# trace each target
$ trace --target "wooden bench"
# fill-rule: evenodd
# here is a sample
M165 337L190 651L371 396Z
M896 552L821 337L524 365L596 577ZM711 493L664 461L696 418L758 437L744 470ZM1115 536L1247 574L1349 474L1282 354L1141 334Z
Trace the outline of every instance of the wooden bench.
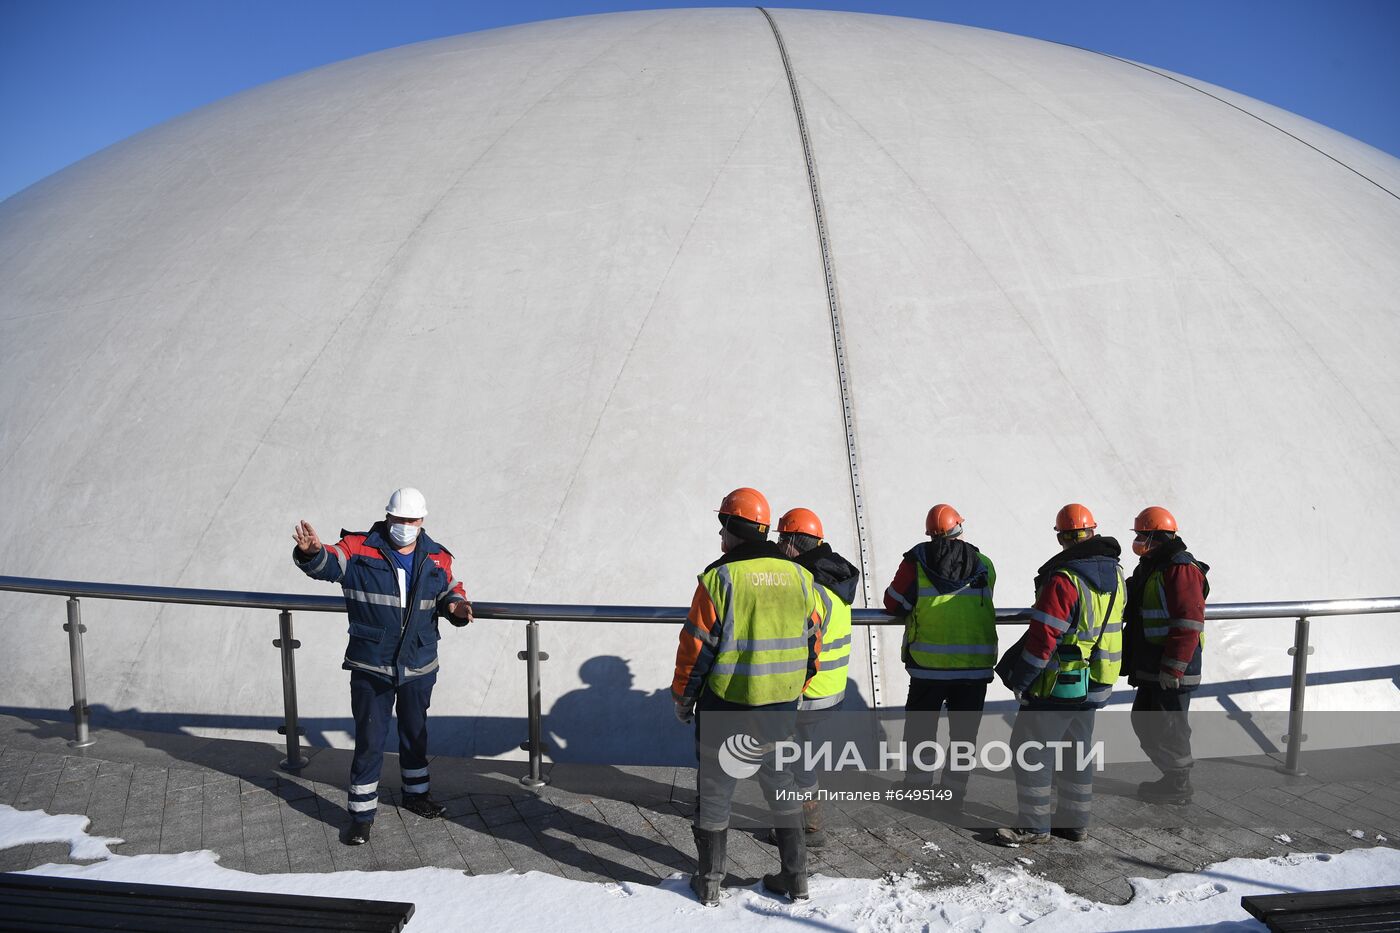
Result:
M279 933L320 930L379 932L401 931L414 912L414 904L377 901L101 881L0 872L0 928L17 931L139 930L144 931L263 931Z
M1315 892L1241 897L1241 904L1250 914L1265 924L1269 930L1290 933L1294 931L1337 931L1341 933L1365 933L1400 930L1400 885Z

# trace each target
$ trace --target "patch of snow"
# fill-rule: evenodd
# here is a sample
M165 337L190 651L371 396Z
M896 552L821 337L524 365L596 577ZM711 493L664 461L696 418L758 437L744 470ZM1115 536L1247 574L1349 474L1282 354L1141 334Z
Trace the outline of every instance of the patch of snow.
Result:
M1366 835L1364 831L1357 829L1348 830L1348 835L1356 839L1364 839Z
M213 852L125 856L107 851L117 840L86 837L84 816L49 816L0 806L0 848L36 842L68 842L75 857L100 857L90 865L44 865L29 873L101 880L412 902L416 907L409 933L457 930L510 933L535 928L547 917L551 930L608 930L620 933L654 933L657 929L719 933L780 930L848 929L882 933L921 929L937 933L956 930L1013 931L1031 926L1038 933L1200 928L1226 923L1252 923L1239 904L1240 896L1388 884L1400 874L1400 850L1385 848L1357 849L1334 856L1291 853L1267 859L1232 859L1195 872L1156 879L1131 879L1135 895L1128 906L1108 906L1067 892L1057 884L1028 872L1023 865L972 864L973 882L933 889L918 872L890 873L878 880L811 878L811 900L794 904L764 894L759 886L733 889L719 906L704 909L692 898L685 875L676 874L653 887L628 883L586 883L535 872L473 876L442 868L389 871L259 875L221 868Z
M50 815L41 810L20 811L8 806L0 806L0 848L32 844L67 843L70 849L70 858L77 860L107 859L113 855L108 846L124 842L121 838L89 837L85 831L90 821L85 815Z

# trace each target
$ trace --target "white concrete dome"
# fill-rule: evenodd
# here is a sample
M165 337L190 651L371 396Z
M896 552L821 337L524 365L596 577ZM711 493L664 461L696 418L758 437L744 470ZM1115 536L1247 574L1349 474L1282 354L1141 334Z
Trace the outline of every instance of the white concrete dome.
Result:
M772 30L756 9L627 12L457 36L349 60L238 94L126 140L0 203L0 571L9 575L332 594L291 567L291 526L306 517L327 537L374 522L389 491L412 484L428 496L428 532L451 548L471 594L482 600L682 605L718 545L713 509L731 487L758 486L779 512L798 504L818 511L835 548L861 563L823 264L792 98ZM775 10L806 111L840 305L875 605L934 501L953 502L999 570L998 604L1029 605L1033 570L1055 550L1050 524L1062 503L1081 500L1127 548L1131 518L1147 504L1168 505L1211 574L1215 601L1395 595L1400 414L1400 162L1357 141L1233 93L1080 49L910 18ZM174 725L267 727L280 713L274 613L88 602L90 701ZM618 755L666 727L674 631L668 627L545 626L545 701L561 745L609 732ZM444 635L434 743L443 752L497 753L525 736L520 625L489 622ZM0 615L9 643L0 706L62 709L69 703L60 601L6 594ZM1287 674L1288 622L1213 625L1206 678L1245 691ZM298 617L302 715L330 730L348 721L340 619ZM1397 662L1400 620L1319 621L1313 669L1345 672ZM1394 682L1344 674L1308 695L1312 707L1397 706ZM887 706L904 697L895 631L881 648ZM864 700L871 700L868 643L858 637L853 666ZM1280 688L1240 703L1280 707Z

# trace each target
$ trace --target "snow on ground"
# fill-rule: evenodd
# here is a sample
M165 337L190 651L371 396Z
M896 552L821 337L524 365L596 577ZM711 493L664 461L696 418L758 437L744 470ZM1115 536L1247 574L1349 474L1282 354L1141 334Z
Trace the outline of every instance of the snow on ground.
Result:
M0 848L33 843L68 842L73 858L98 859L87 865L44 865L29 871L35 874L130 882L413 902L416 907L410 933L465 929L511 933L536 927L547 917L551 929L655 933L656 929L717 931L854 930L888 933L899 931L1018 931L1032 924L1036 933L1213 928L1219 932L1264 930L1239 907L1240 896L1391 884L1400 876L1400 849L1359 849L1336 855L1291 854L1262 860L1232 859L1199 871L1155 880L1133 879L1135 898L1126 906L1101 905L1071 894L1022 867L974 866L982 879L974 884L925 890L916 873L876 880L814 878L811 901L797 906L769 897L756 888L734 890L721 906L703 909L690 896L684 876L676 875L657 886L584 883L535 872L472 876L449 869L427 868L396 872L258 875L223 869L212 852L126 856L112 854L107 847L121 840L86 835L87 817L18 810L0 805Z

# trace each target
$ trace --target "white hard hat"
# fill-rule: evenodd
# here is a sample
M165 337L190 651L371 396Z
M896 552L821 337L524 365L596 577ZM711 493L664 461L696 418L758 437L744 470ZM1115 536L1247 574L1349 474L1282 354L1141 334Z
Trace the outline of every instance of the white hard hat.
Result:
M391 494L385 509L386 513L397 517L409 519L424 519L427 513L425 498L417 488L405 487L396 490Z

